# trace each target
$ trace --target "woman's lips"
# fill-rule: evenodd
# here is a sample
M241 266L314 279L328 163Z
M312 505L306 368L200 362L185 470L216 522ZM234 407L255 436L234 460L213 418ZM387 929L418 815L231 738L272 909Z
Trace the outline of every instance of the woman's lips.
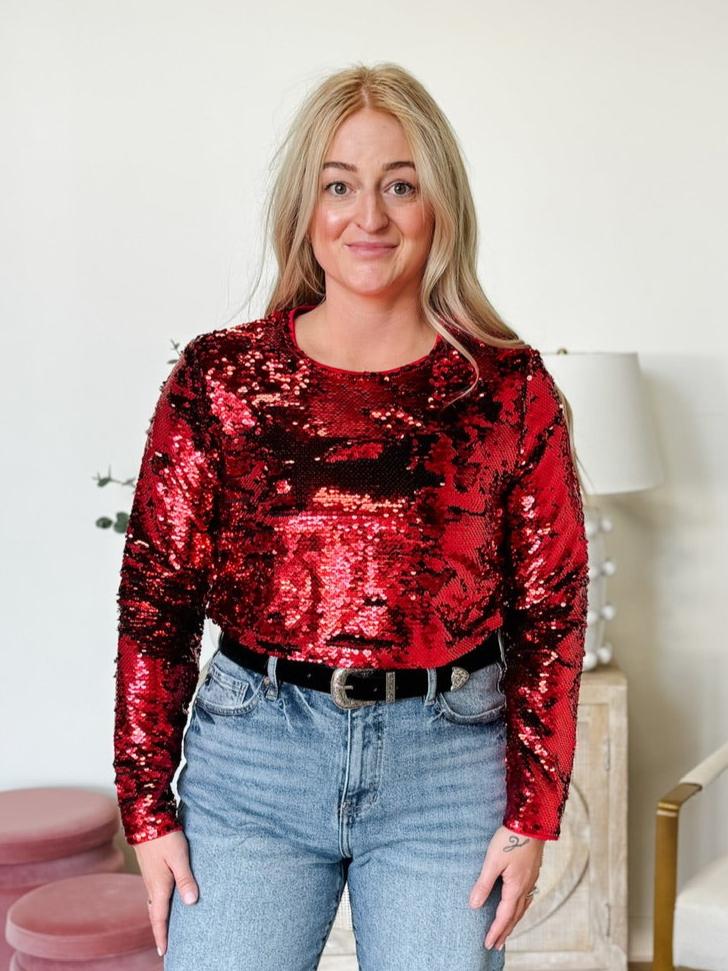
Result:
M395 248L393 244L392 245L364 243L354 243L352 244L346 244L348 248L358 255L365 256L378 256L388 252Z

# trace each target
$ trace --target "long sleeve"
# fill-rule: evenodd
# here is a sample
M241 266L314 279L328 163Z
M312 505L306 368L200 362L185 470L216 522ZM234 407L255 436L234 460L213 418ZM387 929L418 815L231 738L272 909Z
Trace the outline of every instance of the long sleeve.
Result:
M517 833L545 840L557 840L570 783L576 738L577 708L583 661L587 611L588 550L581 493L571 455L564 413L552 378L538 351L531 347L524 388L523 417L515 475L506 492L506 553L507 559L505 627L506 663L503 685L507 700L507 803L503 824Z
M189 707L199 674L199 659L213 544L210 528L217 494L219 457L196 356L197 337L186 346L164 383L148 431L126 534L117 600L119 613L114 742L115 781L123 828L129 844L144 842L182 828L178 820L171 782L180 761L182 737Z

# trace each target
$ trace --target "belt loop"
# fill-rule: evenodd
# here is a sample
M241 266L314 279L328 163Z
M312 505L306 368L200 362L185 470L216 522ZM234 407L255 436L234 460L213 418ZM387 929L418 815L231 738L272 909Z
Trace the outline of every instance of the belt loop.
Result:
M277 698L279 689L276 672L278 657L272 654L268 656L266 680L267 681L266 698Z
M424 702L426 706L432 705L434 702L437 689L437 670L433 667L429 667L427 670L428 682L427 691Z
M504 644L502 627L499 627L496 631L501 661L504 667L507 665L506 656L506 652Z

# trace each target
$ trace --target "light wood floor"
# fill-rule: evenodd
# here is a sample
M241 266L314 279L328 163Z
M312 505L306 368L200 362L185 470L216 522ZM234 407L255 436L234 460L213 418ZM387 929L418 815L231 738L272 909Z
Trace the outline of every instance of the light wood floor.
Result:
M355 958L343 955L332 955L323 957L319 965L319 971L358 971L358 966ZM629 963L629 971L651 971L651 965L648 963Z
M353 952L353 943L351 931L336 927L331 931L326 948L319 964L319 971L359 971L357 960ZM652 971L651 962L630 962L627 971Z

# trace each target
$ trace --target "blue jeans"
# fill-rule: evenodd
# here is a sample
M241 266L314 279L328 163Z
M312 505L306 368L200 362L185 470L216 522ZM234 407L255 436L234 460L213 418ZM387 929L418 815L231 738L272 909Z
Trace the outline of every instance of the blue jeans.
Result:
M186 761L178 777L179 812L189 847L191 868L200 889L197 903L184 905L175 886L172 896L164 968L170 971L313 971L317 968L347 880L359 968L371 971L503 971L506 950L487 949L483 943L501 896L502 879L499 875L484 906L470 909L469 892L479 875L489 842L505 812L505 699L500 686L505 664L497 660L471 674L463 688L437 693L434 668L429 669L427 694L345 710L334 703L331 694L276 679L277 658L270 656L266 675L239 665L218 651L194 700L183 748Z

